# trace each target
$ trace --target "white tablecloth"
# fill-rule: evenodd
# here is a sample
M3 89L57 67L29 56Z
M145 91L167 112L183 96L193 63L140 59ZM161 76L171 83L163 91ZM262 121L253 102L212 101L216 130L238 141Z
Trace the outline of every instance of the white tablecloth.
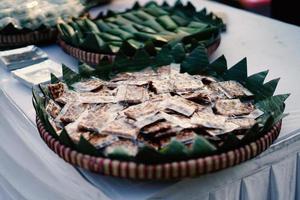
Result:
M300 41L300 28L215 3L194 0L193 2L199 9L205 6L212 11L220 11L226 13L228 20L228 31L222 35L222 41L220 47L214 54L212 59L224 54L227 58L230 66L247 55L250 74L264 70L270 69L268 79L282 77L276 93L292 93L291 97L287 101L286 110L290 115L283 120L283 125L280 137L273 146L257 158L230 169L201 177L174 182L146 182L125 180L97 175L73 167L62 160L49 149L39 137L34 123L35 115L31 102L31 90L10 76L12 75L1 66L0 69L0 200L6 199L108 199L196 199L297 199L300 195L300 180L298 168L300 145L300 91L297 85L300 72L300 59L299 55ZM77 61L65 54L55 45L42 47L53 60L67 65L76 69ZM100 9L104 10L108 8L123 9L132 5L133 1L127 0L116 0L113 4ZM100 10L95 8L94 13Z

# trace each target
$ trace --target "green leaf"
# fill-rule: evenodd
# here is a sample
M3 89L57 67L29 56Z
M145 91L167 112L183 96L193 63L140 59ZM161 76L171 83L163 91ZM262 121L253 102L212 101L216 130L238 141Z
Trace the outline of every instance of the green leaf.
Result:
M133 14L134 13L129 12L128 13L124 13L122 16L129 20L138 24L142 24L143 22L143 20L142 20Z
M139 149L138 154L136 156L136 160L139 162L147 164L157 163L161 163L161 162L165 161L165 160L164 156L157 151L155 149L148 146L143 146L143 147Z
M141 32L142 33L154 34L157 34L157 32L153 29L147 26L146 26L139 24L133 24L132 26L138 31L134 33L136 34Z
M131 61L127 64L123 63L126 64L123 66L127 66L128 64L128 68L126 68L130 71L138 71L144 68L151 66L153 64L153 60L151 59L149 55L144 49L139 49L133 57ZM127 71L126 69L125 71Z
M69 85L71 85L76 82L78 82L81 78L79 74L73 71L69 68L63 64L62 66L63 74L63 78L65 82Z
M188 151L185 145L180 142L176 141L177 140L172 140L170 144L169 144L164 148L160 150L160 153L163 155L167 158L173 160L180 160L188 156Z
M264 112L270 114L274 119L274 123L278 122L284 115L282 115L285 107L284 101L288 98L290 94L284 94L282 95L278 95L269 97L256 103L255 106Z
M183 26L187 26L189 24L189 20L185 18L181 17L177 15L172 15L171 17L172 19L177 25L182 27Z
M199 22L198 22L193 21L189 23L188 27L194 28L198 28L196 29L200 30L204 29L208 27L208 24Z
M138 17L144 21L150 20L155 18L151 15L147 13L140 9L140 10L135 11L134 14Z
M275 91L277 86L280 79L281 78L276 78L278 79L274 79L264 84L265 91L264 89L265 96L271 96L273 95Z
M268 73L268 70L266 70L252 75L247 78L246 83L245 85L247 89L251 91L252 93L256 95L256 99L260 99L265 97L265 95L264 91L260 91L264 88L263 84L266 77Z
M67 43L72 44L76 46L80 43L78 42L76 34L73 28L69 25L65 23L59 23L58 26L57 26L60 33L62 37L66 42L67 40Z
M135 2L132 8L133 9L138 9L142 7L140 5L139 2Z
M165 16L161 16L157 18L157 21L166 29L171 31L176 29L177 28L177 24L173 21L171 17L167 15L163 15Z
M244 144L249 144L251 142L256 140L260 135L259 132L260 134L260 128L258 123L256 123L253 127L246 131L245 135L244 136L241 141Z
M256 83L260 85L263 84L264 81L269 71L270 70L265 70L267 71L263 71L252 75L247 78L247 83L249 82Z
M121 55L126 53L126 57L124 58L127 58L127 56L131 56L130 57L134 56L134 55L139 48L140 47L136 45L140 45L136 43L137 42L133 40L129 40L124 42L123 43L120 49L120 50L117 55L116 61L118 61L120 56Z
M58 137L59 140L65 145L71 148L74 148L74 144L69 135L65 129L64 128Z
M196 74L198 74L207 70L209 63L205 47L201 45L200 45L194 49L190 54L190 55L186 57L183 61L181 65L181 69L179 70L183 73L186 72L193 75Z
M151 28L157 32L161 32L166 31L163 26L162 26L154 19L150 19L146 21L142 24L144 25Z
M224 74L227 70L227 63L226 59L224 55L222 55L210 64L209 65L210 70L214 71L215 72L220 76L222 76L222 74Z
M38 85L40 90L43 94L45 97L50 97L51 95L51 94L47 86L47 85L40 84Z
M185 57L185 49L182 43L177 43L172 49L171 53L175 62L178 63L182 62L182 61Z
M90 20L86 18L85 17L84 22L86 27L88 27L91 32L96 33L100 33L100 31L97 25L97 24Z
M243 59L233 66L228 70L224 73L223 78L226 80L235 80L243 84L245 84L245 83L247 79L247 62L246 58L243 58Z
M83 39L84 35L82 31L78 25L78 24L74 22L70 22L71 27L72 27L75 32L75 36L73 36L77 38L76 39L75 38L73 42L72 40L72 44L74 44L74 41L76 45L77 44L78 47L79 45Z
M50 74L51 78L51 84L54 84L60 82L60 79L56 77L53 73Z
M107 31L107 32L116 36L123 39L124 40L125 40L129 39L133 37L133 34L127 32L120 29L111 29Z
M79 141L77 145L76 146L77 150L85 154L87 154L96 156L98 155L99 157L99 154L96 148L82 136L81 136Z
M223 145L218 149L223 152L226 151L231 150L235 148L237 148L242 144L240 140L237 138L235 134L231 133L230 132L224 140L224 141Z
M97 26L102 32L107 32L110 28L111 30L111 27L101 19L102 20L99 20L95 21L95 22Z
M100 33L98 34L103 40L108 41L122 41L122 38L118 37L118 36L107 33Z
M167 65L173 62L173 56L172 56L170 47L167 45L165 45L158 53L156 56L156 63L158 66Z
M95 69L88 65L84 63L83 63L79 65L79 68L78 66L80 76L84 78L89 78L92 74L93 72L94 74Z
M91 33L87 33L87 34L85 38L81 44L80 46L85 49L88 50L90 50L94 52L105 51L107 50L107 44L103 41L99 35Z
M198 135L195 140L192 148L192 152L193 156L202 155L200 156L207 155L211 154L216 151L216 147L213 145L203 137Z
M168 12L162 9L157 6L153 6L155 5L151 6L146 6L146 8L144 8L145 11L153 16L158 17L163 15L167 15L168 13Z
M246 86L247 86L249 90L255 94L255 99L258 100L264 99L268 97L271 97L274 93L279 80L279 78L270 81L264 84L260 84L259 82L251 81L252 82L248 81L246 82Z
M213 37L213 38L217 38L217 37L219 34L219 29L215 27L210 27L203 30L199 30L198 28L184 27L180 29L182 30L189 31L190 35L186 36L182 39L182 41L184 44L188 44L192 42L191 41L195 40L198 41L205 40L209 39Z
M136 33L137 32L139 31L137 29L132 26L134 25L128 24L130 25L126 25L120 26L120 30L121 29L132 34Z

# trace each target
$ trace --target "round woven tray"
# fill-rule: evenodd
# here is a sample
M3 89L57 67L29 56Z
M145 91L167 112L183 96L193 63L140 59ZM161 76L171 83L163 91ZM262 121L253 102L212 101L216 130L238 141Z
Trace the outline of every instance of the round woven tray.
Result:
M110 176L135 179L146 179L150 180L157 179L157 180L178 179L186 177L193 177L221 170L239 164L256 156L268 148L278 136L281 129L281 121L274 125L270 131L255 141L236 149L220 154L184 161L175 162L160 164L154 164L150 165L131 162L114 160L106 158L92 156L80 153L62 144L48 133L44 126L37 116L36 122L40 135L47 145L57 154L67 162L93 172L99 173Z
M96 65L100 63L102 58L105 56L107 56L109 60L113 61L115 57L115 55L111 54L103 54L91 52L86 51L76 47L74 47L68 44L61 39L59 39L58 42L59 44L66 53L76 58L81 61L92 65ZM220 43L220 38L218 38L214 43L209 46L208 45L207 51L208 55L211 55L218 47Z
M55 42L57 37L58 32L56 28L50 28L44 30L34 31L22 34L0 34L0 49L12 48L24 46L34 44L45 44Z

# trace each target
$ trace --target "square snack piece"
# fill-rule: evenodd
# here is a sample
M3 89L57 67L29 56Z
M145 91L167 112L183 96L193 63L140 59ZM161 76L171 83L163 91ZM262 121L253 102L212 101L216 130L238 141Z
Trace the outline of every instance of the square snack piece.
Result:
M169 99L164 100L161 105L166 109L171 110L186 116L189 117L197 110L197 106L192 102L183 98L178 96L175 96Z
M68 134L73 141L74 143L78 143L80 139L81 135L82 136L87 140L89 140L91 136L91 133L88 131L82 131L78 129L78 124L81 119L86 116L88 112L86 111L82 113L77 120L65 126L65 129Z
M71 90L66 90L66 91L62 93L62 95L55 99L55 101L64 105L70 103L75 102L77 101L79 97L78 93L75 92Z
M151 82L151 88L156 94L160 94L169 93L173 91L173 89L174 89L170 79L168 77L166 78L161 78L153 79Z
M175 92L192 92L201 89L203 86L203 82L202 84L201 80L198 80L187 74L177 74L173 77L172 78L172 84Z
M191 119L182 115L176 114L169 114L162 112L161 113L161 114L166 121L170 122L175 125L183 128L196 128L196 126L191 123Z
M129 107L123 111L125 115L129 118L136 120L137 120L140 118L142 118L149 115L154 114L158 111L160 110L159 103L157 102L147 101L140 104L134 105Z
M217 136L232 132L233 131L238 129L239 127L240 126L236 124L228 121L226 121L223 126L222 128L216 129L206 129L206 131L209 135L213 136Z
M214 113L206 112L196 112L191 118L191 123L198 126L208 128L217 128L222 129L224 126L226 119L226 117L219 115L215 115Z
M149 96L147 88L139 86L131 85L122 85L118 87L117 95L116 97L118 102L132 104L136 104L144 102L144 101L149 99Z
M99 79L90 79L90 80L78 82L73 84L72 87L76 90L74 91L81 92L89 92L97 90L101 88L105 83L105 82Z
M224 82L219 82L219 84L223 89L224 90L227 97L230 98L236 98L246 96L252 96L253 94L247 89L239 83L235 81L222 81Z
M49 99L46 106L46 111L52 118L56 118L59 114L61 111L61 107L51 99Z
M236 129L249 129L253 126L255 125L256 121L255 119L249 118L231 118L233 119L228 119L227 121L235 124L239 126L240 127Z
M253 105L250 103L243 103L238 99L219 99L221 100L217 100L215 104L215 109L218 114L229 116L234 116L245 115L250 113L255 109Z
M79 93L79 101L82 103L93 104L110 103L115 103L116 101L116 100L115 96L102 95L104 94L100 92L86 92L84 93Z
M61 82L53 84L49 84L48 87L48 88L52 96L55 100L63 95L63 93L67 91L68 89L67 85Z
M189 144L193 142L197 135L193 130L183 130L177 134L176 135L175 137L172 137L178 141L183 143L184 144Z
M122 109L122 106L121 106L117 104L107 104L103 106L97 106L97 107L90 110L89 111L87 115L80 120L78 127L81 130L87 130L95 132L101 134L102 130L106 125L106 124L111 122L117 117L118 113L118 111Z
M212 101L215 101L219 99L225 99L227 98L226 93L222 87L220 86L218 82L211 82L210 84L206 86L206 88L209 92L210 97Z
M160 132L164 132L171 129L173 126L174 125L170 122L166 121L160 121L155 123L154 123L144 127L141 131L143 134L150 135L155 135L155 134Z
M199 90L191 92L180 93L180 96L188 100L202 104L209 104L213 101L212 100L210 96L210 91L208 90Z
M175 140L182 143L186 145L193 143L197 135L194 131L190 130L184 130L176 134L176 136L169 137L160 139L159 143L160 143L161 148L165 147L170 144L173 140Z
M96 149L101 149L110 145L119 140L118 137L111 135L105 135L107 136L97 134L93 134L89 139L89 142L94 146L95 146Z
M131 139L136 139L138 135L139 131L139 129L132 124L128 122L125 118L119 118L107 124L107 126L102 129L102 134L109 135L114 135L122 138Z
M158 121L160 121L164 119L162 115L159 113L155 113L142 117L138 118L138 120L134 123L136 127L140 128L140 129L144 127L154 123Z
M61 121L64 123L69 123L73 122L80 117L81 114L87 109L89 105L75 102L73 103L69 103L64 106L60 113L56 118L55 120L57 121Z

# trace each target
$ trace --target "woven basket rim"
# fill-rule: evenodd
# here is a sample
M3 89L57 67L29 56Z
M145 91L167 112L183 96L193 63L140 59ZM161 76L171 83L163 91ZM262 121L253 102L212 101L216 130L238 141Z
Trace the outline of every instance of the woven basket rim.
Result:
M150 164L136 163L132 161L122 161L108 158L92 156L87 154L83 154L60 143L58 139L53 138L50 133L46 130L43 124L37 115L36 119L37 127L41 137L48 146L52 150L67 162L71 164L93 172L100 173L106 175L124 178L137 179L156 179L160 180L173 179L180 179L186 177L193 177L217 171L237 165L250 159L258 155L267 149L279 135L281 128L282 121L277 122L269 131L256 140L237 148L221 153L198 158L193 158L188 160L168 162L166 163Z
M34 30L26 33L10 34L1 34L0 32L0 48L8 48L19 47L27 45L36 44L44 44L48 43L55 42L57 38L58 32L57 28L53 27L49 27L41 30Z
M58 43L61 48L68 54L88 64L96 65L100 63L102 58L106 56L108 57L110 61L113 61L115 57L116 54L111 54L99 53L88 51L82 49L69 44L60 38L58 38ZM221 41L221 37L218 37L212 44L207 47L207 52L209 56L219 47Z

